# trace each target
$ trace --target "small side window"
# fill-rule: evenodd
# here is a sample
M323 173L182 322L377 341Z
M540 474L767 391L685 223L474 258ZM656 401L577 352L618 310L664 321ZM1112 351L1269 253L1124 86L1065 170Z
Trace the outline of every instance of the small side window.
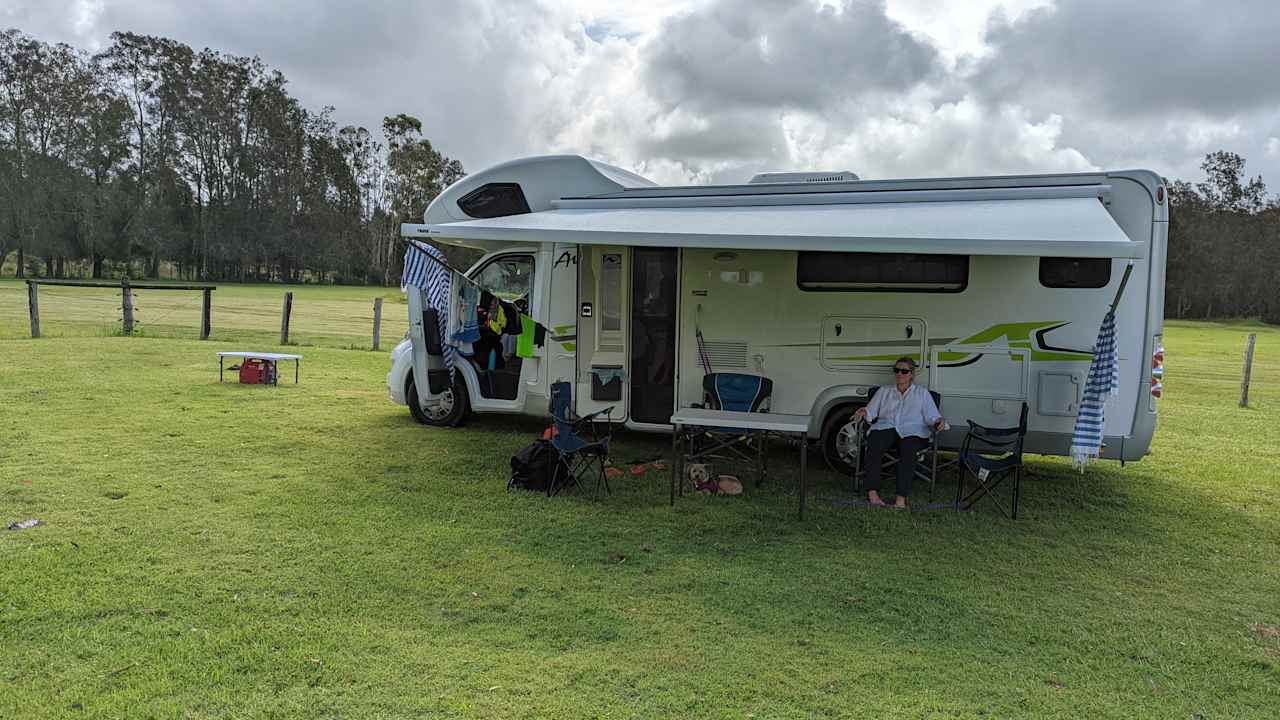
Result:
M622 280L623 257L621 253L604 253L601 260L599 287L600 329L603 334L622 332Z
M1111 277L1112 259L1106 258L1041 257L1039 267L1039 281L1046 288L1068 288L1091 289L1103 288L1108 285Z

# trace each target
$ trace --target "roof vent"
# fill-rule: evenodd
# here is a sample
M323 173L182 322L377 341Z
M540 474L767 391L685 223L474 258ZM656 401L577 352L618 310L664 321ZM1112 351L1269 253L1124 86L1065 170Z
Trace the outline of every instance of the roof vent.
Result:
M807 172L768 172L756 174L749 180L749 184L784 183L824 183L857 181L860 177L851 171L811 171Z

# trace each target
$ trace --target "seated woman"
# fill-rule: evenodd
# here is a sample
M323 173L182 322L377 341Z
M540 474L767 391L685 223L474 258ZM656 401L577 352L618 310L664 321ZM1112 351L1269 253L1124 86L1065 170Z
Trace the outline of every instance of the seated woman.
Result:
M917 453L928 444L931 428L940 431L947 427L928 389L913 384L915 361L909 357L903 357L894 362L895 385L881 387L866 407L860 408L854 414L855 420L866 419L873 423L867 440L866 483L869 504L883 508L886 504L878 494L883 457L886 449L897 446L898 455L895 508L906 508L906 499L911 492Z

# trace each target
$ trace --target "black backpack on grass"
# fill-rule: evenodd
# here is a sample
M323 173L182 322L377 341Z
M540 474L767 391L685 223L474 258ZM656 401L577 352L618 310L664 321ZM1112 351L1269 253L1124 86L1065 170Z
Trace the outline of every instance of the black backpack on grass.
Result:
M562 466L561 471L562 475L567 475L568 469L560 459L559 454L548 440L539 439L522 449L511 458L512 475L508 483L508 489L516 488L534 491L546 491L552 480L552 476L558 463Z

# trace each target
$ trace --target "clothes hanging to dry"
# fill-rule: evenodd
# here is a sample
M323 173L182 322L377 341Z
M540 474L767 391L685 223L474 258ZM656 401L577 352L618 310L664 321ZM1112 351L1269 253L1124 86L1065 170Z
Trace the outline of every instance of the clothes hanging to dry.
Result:
M413 286L422 294L423 300L436 314L436 332L441 346L444 363L452 379L457 350L448 340L448 325L453 273L446 262L442 252L433 246L415 243L406 251L402 281L402 292Z

